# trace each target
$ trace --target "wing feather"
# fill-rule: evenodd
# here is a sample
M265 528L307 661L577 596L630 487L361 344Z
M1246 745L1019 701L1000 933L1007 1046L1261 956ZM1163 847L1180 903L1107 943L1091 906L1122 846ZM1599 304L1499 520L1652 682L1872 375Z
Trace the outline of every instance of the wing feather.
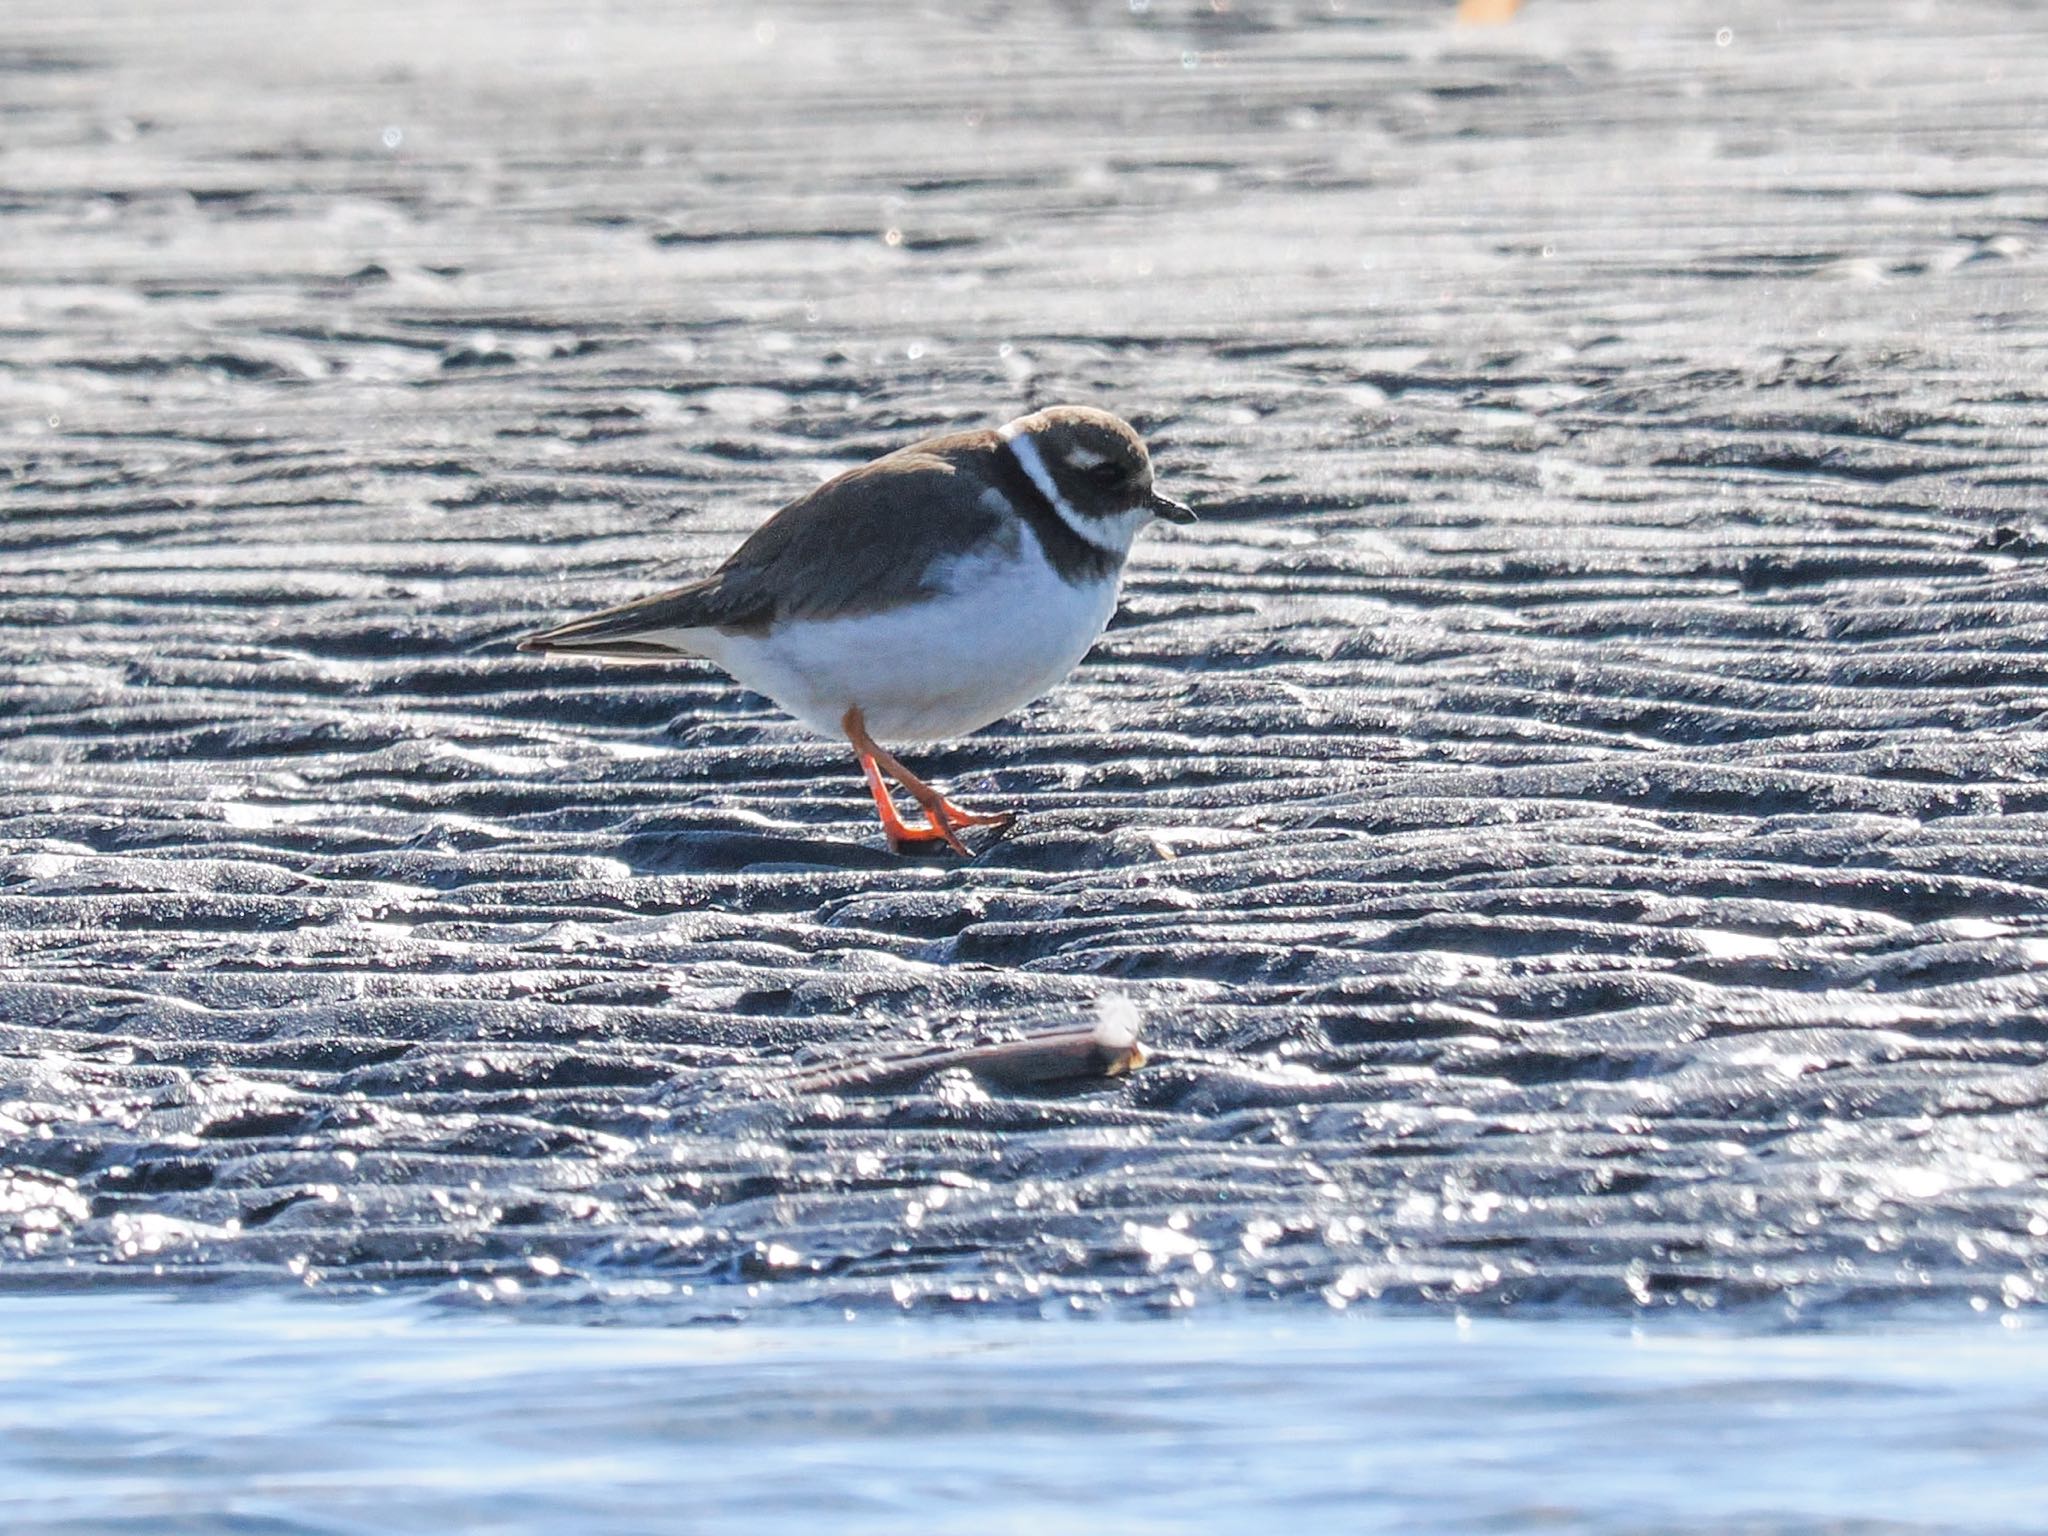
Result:
M930 593L936 568L999 532L1002 515L984 499L991 485L989 465L1000 443L992 432L974 432L924 443L846 472L784 507L752 534L716 571L698 581L585 616L521 639L521 650L646 659L690 654L671 641L652 638L692 628L763 634L792 619L830 619L883 610Z

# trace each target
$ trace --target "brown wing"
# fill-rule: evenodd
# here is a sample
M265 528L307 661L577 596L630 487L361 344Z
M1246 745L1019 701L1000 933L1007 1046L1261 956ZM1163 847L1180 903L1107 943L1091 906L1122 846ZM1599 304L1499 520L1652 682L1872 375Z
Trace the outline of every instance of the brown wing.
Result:
M648 640L656 632L698 628L763 633L792 618L827 619L883 610L929 593L934 566L998 532L1000 518L981 499L991 484L985 469L999 442L992 433L978 431L920 444L842 474L780 510L749 537L714 573L696 582L593 614L522 639L521 649L637 657L682 654L674 646Z

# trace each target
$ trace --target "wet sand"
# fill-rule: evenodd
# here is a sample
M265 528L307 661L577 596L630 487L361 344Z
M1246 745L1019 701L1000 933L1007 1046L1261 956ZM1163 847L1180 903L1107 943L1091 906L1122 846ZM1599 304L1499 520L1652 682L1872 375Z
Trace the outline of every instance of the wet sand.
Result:
M2048 21L2031 5L1542 4L1502 29L1457 30L1437 4L1150 7L702 6L18 7L0 62L0 1284L177 1275L291 1284L413 1283L597 1304L1081 1306L1269 1295L1590 1309L2025 1307L2048 1280L2048 1019L2045 279ZM608 671L515 655L519 632L689 575L808 484L915 436L1066 398L1129 413L1202 523L1143 541L1114 627L1069 685L1008 722L912 761L1022 824L970 865L897 860L882 847L852 763L707 669ZM882 1052L1081 1024L1135 1008L1150 1065L1100 1085L992 1084L958 1069L888 1094L792 1094L778 1084Z

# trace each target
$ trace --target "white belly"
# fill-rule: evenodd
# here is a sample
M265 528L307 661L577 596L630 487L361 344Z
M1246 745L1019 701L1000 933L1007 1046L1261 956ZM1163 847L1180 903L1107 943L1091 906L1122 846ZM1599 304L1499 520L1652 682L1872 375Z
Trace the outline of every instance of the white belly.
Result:
M980 728L1045 693L1071 672L1101 633L1116 606L1118 574L1080 588L1058 577L1028 538L1020 548L956 565L945 592L926 600L876 614L820 621L791 621L764 638L691 631L688 645L822 735L838 736L847 709L858 706L872 735L884 743L923 741L958 736Z

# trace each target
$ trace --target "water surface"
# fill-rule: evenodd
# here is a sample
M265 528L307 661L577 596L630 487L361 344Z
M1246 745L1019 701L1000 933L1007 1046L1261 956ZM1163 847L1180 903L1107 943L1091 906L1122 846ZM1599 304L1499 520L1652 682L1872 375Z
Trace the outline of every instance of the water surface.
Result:
M345 1535L438 1530L625 1535L655 1530L928 1532L1157 1531L1271 1528L1394 1532L1849 1533L1892 1536L2037 1531L2048 1486L2048 1342L2033 1328L1980 1327L1801 1333L1244 1311L1192 1320L1110 1321L1061 1326L969 1319L704 1328L594 1327L456 1314L411 1303L129 1294L0 1300L0 1527L23 1536L118 1532Z

